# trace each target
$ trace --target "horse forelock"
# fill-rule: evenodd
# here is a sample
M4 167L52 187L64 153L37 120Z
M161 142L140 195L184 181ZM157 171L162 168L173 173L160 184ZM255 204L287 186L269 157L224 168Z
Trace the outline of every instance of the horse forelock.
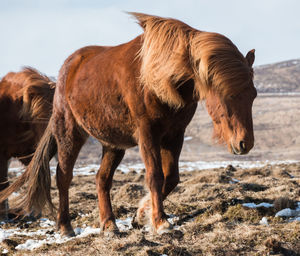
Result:
M252 77L252 70L247 64L246 60L236 47L229 39L222 35L215 33L199 31L178 20L165 18L138 13L131 13L138 21L141 26L144 30L142 46L138 55L141 61L140 80L142 85L155 92L158 97L164 102L173 107L178 108L184 105L183 99L176 89L180 81L185 81L193 78L195 82L195 93L199 99L205 99L206 95L209 90L213 90L218 91L221 97L234 96L247 87Z

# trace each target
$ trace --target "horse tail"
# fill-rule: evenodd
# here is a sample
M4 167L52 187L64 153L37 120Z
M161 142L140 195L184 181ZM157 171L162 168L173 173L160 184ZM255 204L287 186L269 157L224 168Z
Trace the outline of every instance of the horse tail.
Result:
M51 159L57 152L57 145L51 130L52 124L51 118L47 127L40 141L32 159L26 170L17 180L4 190L0 192L0 203L6 199L14 192L20 189L23 185L27 185L27 189L22 193L13 199L11 205L11 211L19 215L30 213L36 215L40 213L46 204L52 213L53 213L54 206L52 202L50 193L51 183L51 176L49 163Z

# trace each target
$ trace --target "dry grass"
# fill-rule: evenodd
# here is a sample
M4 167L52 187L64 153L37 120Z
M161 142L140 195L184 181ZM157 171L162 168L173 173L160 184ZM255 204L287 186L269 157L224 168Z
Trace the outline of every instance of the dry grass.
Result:
M245 170L226 168L181 173L181 182L165 202L166 212L174 214L179 217L180 230L173 233L157 236L137 228L122 233L117 237L106 237L102 235L92 235L88 237L75 239L60 245L58 244L45 245L33 251L15 251L15 246L25 241L25 237L17 236L4 240L0 246L9 250L9 255L139 255L269 255L300 255L300 223L274 217L278 210L288 207L294 207L295 201L300 201L299 184L299 172L300 164L288 164L290 165L270 166ZM93 176L75 176L70 193L72 221L74 227L85 225L98 227L98 216L97 201ZM124 174L117 171L112 191L113 207L117 217L122 219L134 215L137 208L137 202L145 195L146 191L143 186L143 173L139 174L132 172ZM246 202L265 202L274 203L274 208L265 208L249 209L241 205ZM26 222L18 222L5 225L6 228L18 226L24 230L33 231L39 228L35 222L25 226ZM267 217L269 226L259 224L262 217ZM57 191L53 188L52 193L55 203L57 203ZM237 183L232 183L233 178L241 181Z

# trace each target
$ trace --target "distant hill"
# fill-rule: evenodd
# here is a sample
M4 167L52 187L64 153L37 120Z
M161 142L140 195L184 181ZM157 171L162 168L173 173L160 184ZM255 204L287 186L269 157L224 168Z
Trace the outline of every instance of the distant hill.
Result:
M300 59L290 60L273 64L269 64L255 67L254 70L255 73L254 78L254 83L259 93L272 93L300 92Z

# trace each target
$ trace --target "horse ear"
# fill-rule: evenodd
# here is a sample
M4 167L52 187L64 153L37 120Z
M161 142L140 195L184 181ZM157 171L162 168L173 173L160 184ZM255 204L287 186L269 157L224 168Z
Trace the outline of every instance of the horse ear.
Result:
M249 65L249 67L252 67L253 64L255 59L255 49L250 50L247 54L246 57L245 57Z

